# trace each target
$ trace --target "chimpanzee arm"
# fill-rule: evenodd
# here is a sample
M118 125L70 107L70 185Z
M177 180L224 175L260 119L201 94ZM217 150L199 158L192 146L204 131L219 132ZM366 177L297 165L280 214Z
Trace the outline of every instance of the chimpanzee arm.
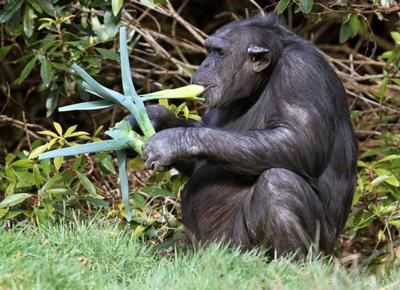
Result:
M165 107L161 105L150 105L146 107L149 118L156 132L171 128L180 127L184 128L195 127L201 127L203 126L202 122L198 122L193 120L189 120L181 119L175 116L175 114ZM191 175L195 166L195 159L183 159L178 161L174 164L175 168L186 175ZM141 131L135 119L132 115L125 117L135 131Z
M313 118L310 114L306 119L302 114L295 116L285 116L286 122L269 129L262 130L232 131L222 129L204 128L177 128L163 131L149 139L144 148L143 156L146 167L158 170L163 170L177 161L193 157L215 163L220 166L241 174L258 175L268 168L283 168L302 173L314 177L321 173L329 160L330 156L329 149L333 142L334 124L330 119L319 116Z

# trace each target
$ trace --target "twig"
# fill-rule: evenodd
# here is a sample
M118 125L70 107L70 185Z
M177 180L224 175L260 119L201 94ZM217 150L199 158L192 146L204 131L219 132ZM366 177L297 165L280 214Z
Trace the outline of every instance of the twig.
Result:
M45 128L39 125L35 124L28 123L17 120L12 118L5 115L0 115L0 123L8 123L15 127L26 131L26 133L37 139L47 140L46 139L46 138L40 135L39 135L29 129L45 130Z
M265 13L261 6L253 0L249 0L249 2L253 4L259 11L261 15L265 15Z

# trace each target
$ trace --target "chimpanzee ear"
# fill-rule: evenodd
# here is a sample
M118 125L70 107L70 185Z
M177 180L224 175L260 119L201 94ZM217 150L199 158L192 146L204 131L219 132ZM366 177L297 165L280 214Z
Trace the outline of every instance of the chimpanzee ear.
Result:
M270 54L270 50L266 48L255 45L250 45L248 49L248 53L250 57L252 62L253 70L256 72L260 72L267 68L270 63L271 59Z

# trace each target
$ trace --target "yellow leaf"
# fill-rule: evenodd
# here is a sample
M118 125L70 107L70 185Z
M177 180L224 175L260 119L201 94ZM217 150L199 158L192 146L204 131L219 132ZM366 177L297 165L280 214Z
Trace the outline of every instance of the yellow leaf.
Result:
M189 119L196 120L196 121L200 121L201 119L201 117L195 114L189 114Z
M49 18L40 18L39 21L46 21L55 23L55 21L53 19Z
M185 118L188 119L189 117L189 110L186 104L183 108L183 113Z
M168 99L160 99L159 102L159 104L167 108L169 107L169 104Z
M42 135L46 135L51 137L58 138L58 137L54 132L47 130L43 131L37 132Z
M145 230L145 227L138 225L135 229L132 234L132 237L135 239L137 239L141 237Z
M88 141L93 139L89 136L83 135L79 136L79 138L83 140L88 140ZM99 141L102 139L96 138L94 139L92 140L94 141Z
M63 132L61 125L57 122L53 122L54 127L59 135L60 136L62 136Z
M34 149L30 154L28 158L28 159L32 159L36 158L42 153L47 150L47 149L49 145L50 144L45 144L43 145L42 145Z
M378 233L378 239L379 241L383 242L387 239L386 238L384 231L380 229Z
M47 146L48 145L47 151L48 150L50 150L55 143L56 143L58 139L52 139L48 142Z
M84 136L91 135L87 132L82 131L78 131L76 132L75 132L69 135L70 136L64 136L67 137L75 137L82 136L86 135Z
M65 157L55 157L53 161L53 163L57 171L59 171L60 168L63 162L64 158Z
M76 130L77 126L78 125L74 125L74 126L69 127L65 133L64 136L65 138L70 137L72 133Z

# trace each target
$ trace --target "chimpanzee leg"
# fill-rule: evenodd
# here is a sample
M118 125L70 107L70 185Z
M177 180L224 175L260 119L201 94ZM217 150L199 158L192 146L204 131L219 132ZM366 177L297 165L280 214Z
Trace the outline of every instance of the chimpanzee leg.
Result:
M262 174L243 201L241 209L236 215L235 226L231 236L234 244L241 244L244 248L262 244L272 248L279 256L296 251L301 256L306 254L311 244L317 245L324 253L330 253L333 247L335 236L334 232L329 230L325 215L326 213L315 191L302 177L286 169L269 169ZM248 238L243 239L243 232L247 232ZM236 241L238 236L243 241Z

